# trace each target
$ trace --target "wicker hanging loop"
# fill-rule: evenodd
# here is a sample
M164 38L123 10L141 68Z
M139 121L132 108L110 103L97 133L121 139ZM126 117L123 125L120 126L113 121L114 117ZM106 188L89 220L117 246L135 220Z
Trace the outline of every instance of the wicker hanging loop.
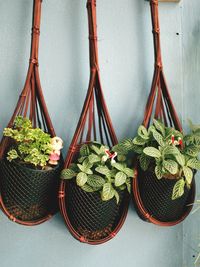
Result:
M7 126L8 128L12 128L14 125L15 118L20 115L24 117L28 117L31 121L34 128L38 127L42 129L53 137L55 136L55 132L50 118L44 98L40 81L39 72L38 54L39 48L40 25L41 15L41 8L42 0L33 0L33 14L32 29L31 50L30 55L29 66L27 75L24 87L19 97L16 107L12 116ZM4 197L1 191L1 196L0 200L2 208L5 214L12 220L18 223L30 226L38 224L43 222L47 220L53 216L50 214L46 215L42 218L32 221L31 219L25 220L16 218L7 207L4 202ZM1 141L0 148L0 159L2 163L10 143L10 139L7 137L3 137ZM56 169L56 173L52 173L51 178L57 173ZM26 190L32 190L27 186ZM30 178L30 182L32 186L32 182ZM14 175L18 175L15 172ZM40 194L44 194L45 191Z
M89 32L89 44L90 66L90 77L89 86L79 121L66 158L64 166L67 169L75 159L79 151L82 144L100 140L101 143L110 146L117 144L117 139L104 97L100 80L100 76L98 58L98 54L96 14L96 0L88 0L87 3L88 18ZM70 187L67 182L63 180L60 184L59 201L60 209L66 224L73 236L80 241L86 243L95 245L103 243L113 238L123 225L127 214L129 201L129 197L126 195L123 199L120 210L120 216L115 220L115 224L111 225L112 231L105 233L103 237L95 238L96 239L86 237L73 226L69 215L68 204L69 189ZM78 196L76 196L74 201L70 201L70 207L72 202L79 201ZM76 194L84 195L76 188ZM96 198L92 200L98 202ZM83 201L87 201L91 202L91 200L85 200ZM85 196L81 196L87 198L86 194Z
M154 52L155 64L152 84L149 96L147 101L143 123L144 127L148 127L151 121L152 117L162 120L165 124L175 128L180 131L182 131L182 127L171 98L163 70L161 51L160 32L159 17L158 4L158 0L150 0L151 15L153 31ZM184 220L188 215L192 209L192 205L187 206L184 211L184 214L180 216L180 218L174 221L161 221L153 217L153 214L150 214L145 207L141 195L139 188L138 173L136 170L135 174L135 178L132 185L134 202L139 215L145 220L161 226L172 226L177 224ZM188 199L188 204L194 203L195 193L195 183L193 178L193 182ZM155 112L153 116L153 109ZM157 184L156 186L161 186ZM140 177L141 179L144 177ZM160 181L157 182L160 183Z

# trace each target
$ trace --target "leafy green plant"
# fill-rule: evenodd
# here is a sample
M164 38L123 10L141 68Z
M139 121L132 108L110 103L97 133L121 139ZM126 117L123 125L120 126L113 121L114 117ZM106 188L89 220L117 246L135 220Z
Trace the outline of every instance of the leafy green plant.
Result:
M12 138L14 140L13 147L8 151L7 156L7 160L11 162L11 161L16 160L23 162L27 164L30 164L36 167L40 167L44 168L47 164L52 149L50 143L51 139L50 135L44 132L39 128L33 128L30 120L21 116L17 116L14 122L14 128L5 128L3 132L4 136Z
M96 142L88 144L84 144L81 148L79 157L76 163L71 164L69 168L62 171L61 178L64 179L75 179L77 185L81 187L84 191L89 192L100 192L102 201L107 201L115 197L118 204L120 197L118 192L127 189L130 193L131 187L131 183L130 179L134 177L134 173L133 169L128 168L125 161L125 157L118 156L109 151L109 148ZM116 162L113 158L117 156Z
M180 197L184 194L185 186L190 188L195 170L200 170L200 162L198 158L198 155L200 151L200 126L193 125L191 121L189 121L191 132L188 134L183 134L182 132L178 131L171 127L167 127L161 122L154 119L153 124L147 129L142 125L138 128L137 135L134 139L127 139L118 144L113 150L123 155L127 155L128 151L133 151L137 154L141 168L145 171L154 165L154 170L157 178L159 179L163 178L176 179L177 181L173 189L172 198L174 200Z

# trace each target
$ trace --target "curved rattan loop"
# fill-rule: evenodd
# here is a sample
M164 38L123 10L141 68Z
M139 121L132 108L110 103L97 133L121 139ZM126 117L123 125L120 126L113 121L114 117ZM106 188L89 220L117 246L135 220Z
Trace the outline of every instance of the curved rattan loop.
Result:
M40 25L41 13L41 0L33 0L33 12L32 31L31 50L30 55L29 66L27 75L24 87L19 97L16 107L7 127L11 128L16 117L16 116L20 115L24 117L28 117L32 121L33 127L38 127L49 133L52 137L56 135L50 118L44 98L40 82L39 71L38 57L39 45ZM2 209L3 211L11 220L21 224L30 226L39 224L47 220L51 217L54 212L52 210L52 214L48 214L41 218L36 220L24 221L15 217L14 215L9 212L6 206L1 191L1 196L0 200ZM9 138L3 137L1 141L0 148L0 160L3 160L4 156L9 145Z
M148 127L151 121L151 118L154 117L163 121L165 125L169 125L176 128L177 130L182 131L182 127L171 98L163 70L162 59L161 55L160 32L159 19L158 4L158 0L150 0L151 16L152 20L154 48L155 64L153 79L151 88L149 96L147 101L143 123L144 127ZM194 203L195 195L195 182L193 178L192 188L190 191L190 195L187 201L188 205L184 214L177 220L164 222L154 218L153 214L147 211L143 202L139 188L138 177L138 173L136 170L135 178L132 183L133 197L134 203L139 216L145 220L154 224L162 226L172 226L177 224L184 220L188 215L192 208L192 203ZM153 114L153 110L155 110L154 116ZM137 171L137 164L136 169Z
M87 3L89 34L90 70L90 77L89 86L80 118L73 138L65 161L64 167L67 168L72 162L76 153L79 151L81 145L87 142L99 140L103 144L107 143L109 146L117 144L117 139L108 111L104 97L100 80L98 57L97 36L96 13L96 0L88 0ZM59 195L59 204L61 213L69 230L75 238L82 242L94 245L101 244L113 238L123 225L127 214L129 202L129 196L125 194L122 211L114 228L114 229L105 236L94 240L90 238L85 237L73 227L68 213L66 200L67 192L69 186L66 181L61 181Z

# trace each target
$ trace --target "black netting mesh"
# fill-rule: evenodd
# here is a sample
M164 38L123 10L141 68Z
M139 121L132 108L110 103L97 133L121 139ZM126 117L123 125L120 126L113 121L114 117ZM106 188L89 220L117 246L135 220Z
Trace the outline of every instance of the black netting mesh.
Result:
M188 208L187 206L191 191L185 188L185 192L183 196L175 200L171 199L173 188L177 180L167 179L163 178L159 180L156 177L154 172L149 170L144 172L140 168L138 171L138 182L140 194L143 204L145 208L149 213L151 215L156 219L163 222L175 221L181 218Z
M66 197L66 208L68 216L73 227L79 234L87 239L95 240L99 240L108 236L115 228L118 224L123 212L124 206L124 201L127 201L128 194L126 192L120 193L120 202L121 203L117 204L115 198L108 201L103 202L100 197L100 194L96 192L94 193L89 193L84 191L79 187L72 181L67 182Z
M0 181L1 195L5 206L8 212L13 216L18 219L22 221L36 221L41 219L54 212L58 209L57 199L57 195L59 182L60 166L61 164L57 166L50 170L41 171L25 167L19 164L13 162L11 163L6 160L1 160L0 165Z

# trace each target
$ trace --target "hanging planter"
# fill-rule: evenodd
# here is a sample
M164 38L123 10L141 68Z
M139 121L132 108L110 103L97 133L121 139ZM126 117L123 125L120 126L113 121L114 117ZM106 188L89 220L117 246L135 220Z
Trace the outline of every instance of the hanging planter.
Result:
M127 191L130 192L131 178L133 175L133 170L128 168L122 157L117 158L117 153L112 153L107 146L90 142L92 143L82 145L80 150L78 159L67 169L62 172L61 178L64 179L73 180L69 184L67 193L66 194L66 202L68 213L71 219L71 223L81 234L89 239L97 240L101 237L106 237L109 232L112 232L112 227L120 211L120 207L122 206L122 202Z
M3 212L12 220L18 223L26 225L35 225L43 222L48 219L57 211L58 207L56 199L59 183L58 179L62 166L60 158L60 151L63 145L62 141L59 137L55 137L55 133L50 119L44 99L40 83L38 65L38 55L41 9L41 0L34 0L33 24L32 33L31 55L29 67L25 85L19 98L17 105L10 121L4 131L4 135L1 142L0 153L0 185L1 197L0 201Z
M151 91L147 102L143 124L138 128L138 135L133 139L126 139L113 150L124 155L131 151L136 153L136 170L132 185L134 203L139 216L144 220L163 226L171 226L177 224L186 218L192 208L195 196L195 185L194 176L196 169L200 169L200 163L197 157L200 151L199 145L200 141L199 128L191 124L191 133L187 134L182 133L182 128L170 96L163 70L160 43L160 35L158 9L158 0L151 0L150 2L154 37L155 67Z
M115 236L122 226L125 220L127 214L129 201L130 178L133 174L132 170L128 169L123 161L124 157L118 157L117 154L112 152L112 146L117 144L117 140L104 98L100 81L100 77L98 59L96 20L96 0L88 0L87 4L89 29L90 59L90 81L88 90L84 105L75 133L66 158L63 171L61 176L62 180L60 185L59 198L60 209L67 226L74 237L80 241L90 244L100 244L109 240ZM114 178L119 171L121 165L121 177ZM116 179L123 179L121 185L116 183ZM100 139L100 143L95 142Z

